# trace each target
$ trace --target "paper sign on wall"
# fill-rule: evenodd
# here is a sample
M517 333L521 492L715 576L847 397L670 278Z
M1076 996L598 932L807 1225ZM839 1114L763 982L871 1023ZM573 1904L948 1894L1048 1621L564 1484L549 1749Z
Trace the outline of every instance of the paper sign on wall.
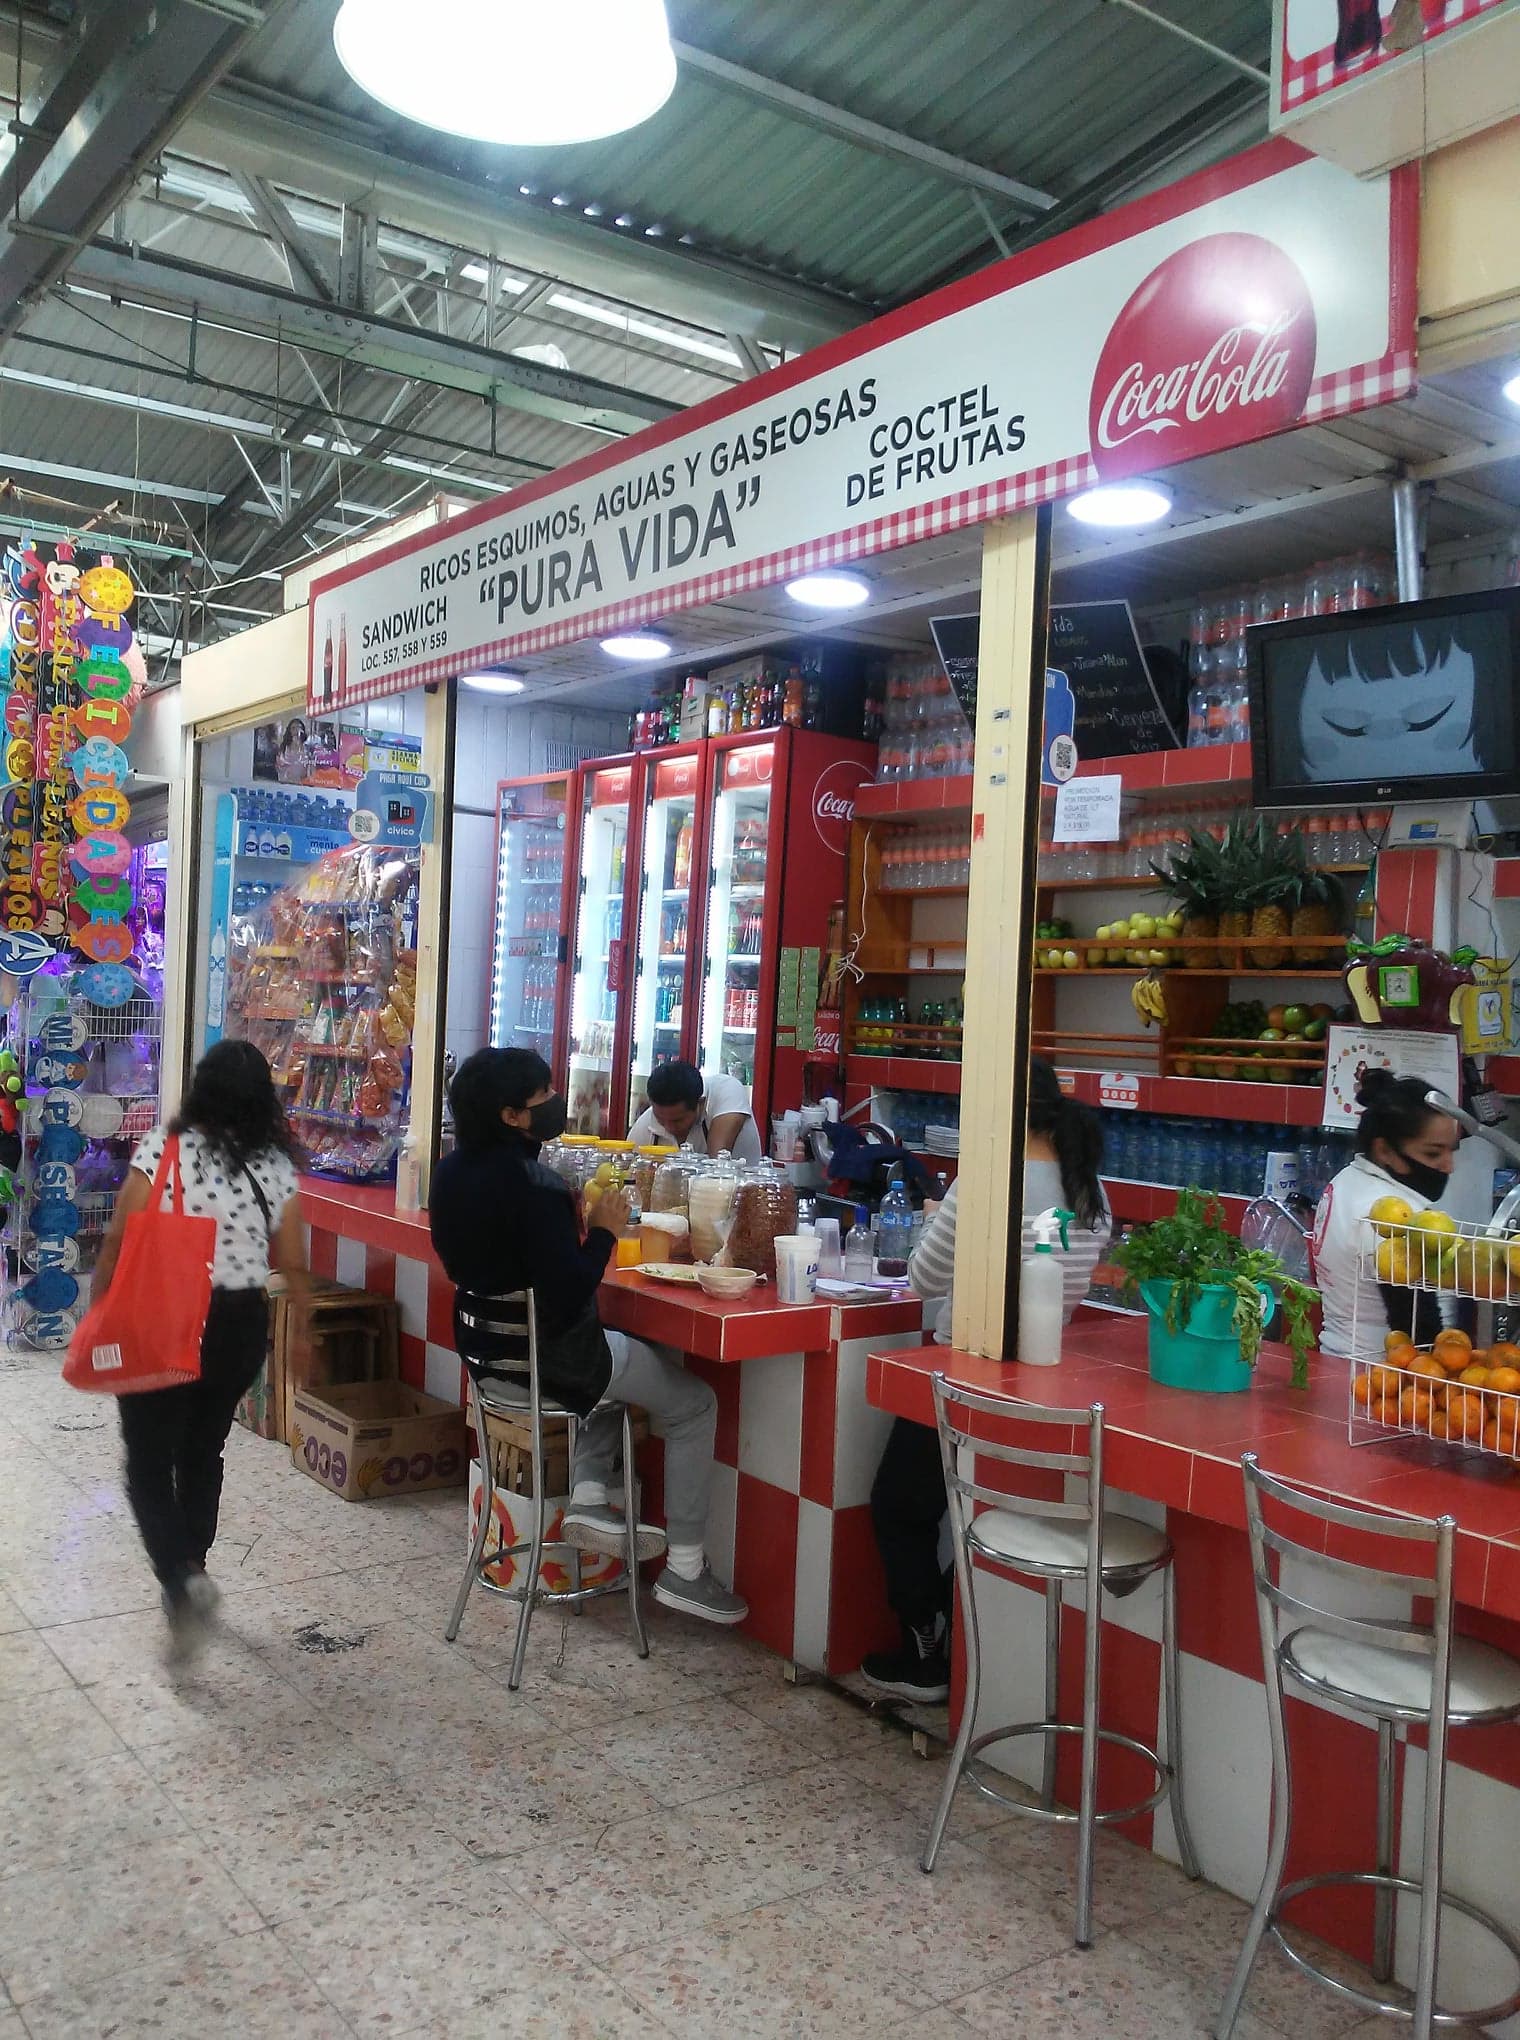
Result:
M1102 843L1118 841L1121 835L1122 776L1115 774L1072 779L1060 786L1056 793L1052 840L1059 843Z
M1454 1034L1336 1024L1329 1029L1323 1124L1328 1128L1347 1129L1356 1127L1362 1113L1355 1094L1365 1070L1382 1068L1396 1076L1414 1076L1453 1099L1460 1097L1460 1049Z

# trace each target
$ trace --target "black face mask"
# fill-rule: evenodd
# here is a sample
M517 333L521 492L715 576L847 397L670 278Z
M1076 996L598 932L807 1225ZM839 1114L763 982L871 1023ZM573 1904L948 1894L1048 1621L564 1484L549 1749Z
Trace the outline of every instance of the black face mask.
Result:
M1401 1151L1397 1151L1402 1173L1391 1168L1388 1172L1429 1202L1438 1204L1451 1180L1448 1173L1431 1165L1417 1161Z
M563 1097L555 1094L529 1109L528 1137L540 1144L558 1139L565 1131L568 1121L567 1105Z

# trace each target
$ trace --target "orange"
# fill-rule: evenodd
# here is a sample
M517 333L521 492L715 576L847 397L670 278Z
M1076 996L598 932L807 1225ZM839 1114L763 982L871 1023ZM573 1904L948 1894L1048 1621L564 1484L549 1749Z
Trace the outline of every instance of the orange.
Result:
M1520 1413L1506 1407L1500 1415L1489 1418L1484 1427L1483 1442L1490 1449L1514 1455L1520 1448Z
M1379 1395L1398 1394L1403 1386L1401 1375L1396 1368L1389 1366L1373 1366L1370 1372L1373 1393Z
M1455 1329L1445 1329L1438 1334L1432 1344L1431 1354L1445 1365L1449 1366L1448 1354L1461 1353L1470 1359L1472 1352L1472 1341L1466 1333Z
M1354 1380L1352 1394L1354 1402L1366 1407L1371 1402L1373 1385L1371 1372L1357 1375ZM1380 1392L1378 1401L1382 1401Z
M1447 1401L1445 1435L1451 1439L1481 1439L1485 1426L1485 1415L1482 1398L1477 1395L1467 1394L1454 1390Z
M1446 1370L1441 1361L1424 1354L1415 1354L1405 1365L1403 1372L1442 1382L1446 1379Z
M1412 1346L1413 1342L1411 1335L1408 1331L1400 1330L1391 1330L1385 1336L1384 1346L1385 1352L1390 1355L1400 1346Z
M1373 1399L1368 1406L1368 1416L1374 1420L1389 1424L1398 1424L1400 1416L1400 1397L1396 1394Z
M1399 1407L1404 1422L1423 1429L1430 1427L1433 1409L1437 1407L1433 1402L1430 1393L1422 1389L1411 1387L1404 1391L1400 1399Z
M1505 1341L1497 1341L1489 1351L1489 1362L1491 1366L1520 1368L1520 1345Z
M1506 1394L1520 1393L1520 1369L1513 1365L1505 1364L1491 1367L1486 1386L1491 1390Z
M1457 1378L1462 1385L1473 1388L1484 1388L1489 1384L1490 1370L1486 1365L1475 1363L1463 1369Z

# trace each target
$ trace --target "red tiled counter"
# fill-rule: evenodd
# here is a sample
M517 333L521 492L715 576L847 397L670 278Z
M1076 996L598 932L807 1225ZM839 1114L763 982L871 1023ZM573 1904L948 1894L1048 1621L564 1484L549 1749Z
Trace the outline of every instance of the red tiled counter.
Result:
M736 1302L710 1298L696 1288L662 1284L631 1270L609 1270L598 1300L607 1326L679 1350L718 1395L718 1440L708 1544L714 1565L751 1603L748 1631L784 1656L813 1670L845 1671L893 1634L871 1532L868 1493L891 1419L865 1401L866 1360L873 1349L921 1343L921 1308L917 1302L783 1305L767 1286ZM390 1188L339 1185L309 1176L301 1182L314 1272L396 1297L401 1311L401 1362L404 1379L448 1400L464 1399L463 1371L452 1343L453 1289L432 1251L426 1214L398 1213ZM646 1470L647 1503L659 1503L661 1468L657 1447Z
M1240 1455L1253 1450L1265 1468L1325 1496L1376 1509L1456 1518L1459 1628L1520 1654L1520 1472L1493 1458L1456 1459L1449 1449L1406 1439L1352 1446L1347 1439L1347 1363L1315 1355L1310 1389L1293 1391L1283 1348L1265 1348L1252 1389L1237 1395L1188 1394L1149 1380L1144 1321L1083 1311L1068 1328L1060 1368L1038 1370L935 1347L871 1354L867 1396L878 1410L932 1423L931 1372L1033 1402L1105 1407L1106 1478L1112 1505L1166 1527L1176 1549L1186 1787L1189 1815L1207 1878L1251 1900L1265 1860L1271 1777L1260 1654L1244 1516ZM1375 1735L1370 1728L1289 1697L1295 1778L1295 1831L1287 1877L1374 1863ZM1512 1864L1520 1817L1520 1728L1455 1732L1449 1769L1446 1886L1520 1927ZM1150 1584L1123 1602L1105 1598L1102 1715L1105 1723L1154 1744L1160 1729L1159 1585ZM985 1724L1040 1716L1043 1597L1013 1575L990 1583L982 1718ZM1371 1900L1358 1893L1322 1894L1296 1917L1365 1959L1371 1946ZM1417 1737L1399 1746L1401 1869L1416 1875L1424 1755ZM1477 1949L1452 1975L1459 2003L1493 2002L1513 1981ZM1062 1638L1063 1692L1069 1720L1080 1688L1081 1594L1068 1591ZM1330 1528L1328 1550L1390 1568L1392 1550ZM1161 1812L1125 1830L1176 1861L1170 1818ZM1139 1796L1122 1755L1102 1777L1101 1803ZM1075 1751L1061 1750L1063 1798L1075 1799ZM1035 1783L1036 1743L1009 1762Z

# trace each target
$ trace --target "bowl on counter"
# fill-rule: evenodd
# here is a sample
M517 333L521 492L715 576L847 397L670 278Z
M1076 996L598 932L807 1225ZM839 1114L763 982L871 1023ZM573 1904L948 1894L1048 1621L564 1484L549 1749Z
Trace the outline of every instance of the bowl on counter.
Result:
M717 1267L702 1265L695 1270L698 1282L706 1294L722 1300L735 1300L744 1296L755 1286L759 1278L753 1271L743 1268Z

